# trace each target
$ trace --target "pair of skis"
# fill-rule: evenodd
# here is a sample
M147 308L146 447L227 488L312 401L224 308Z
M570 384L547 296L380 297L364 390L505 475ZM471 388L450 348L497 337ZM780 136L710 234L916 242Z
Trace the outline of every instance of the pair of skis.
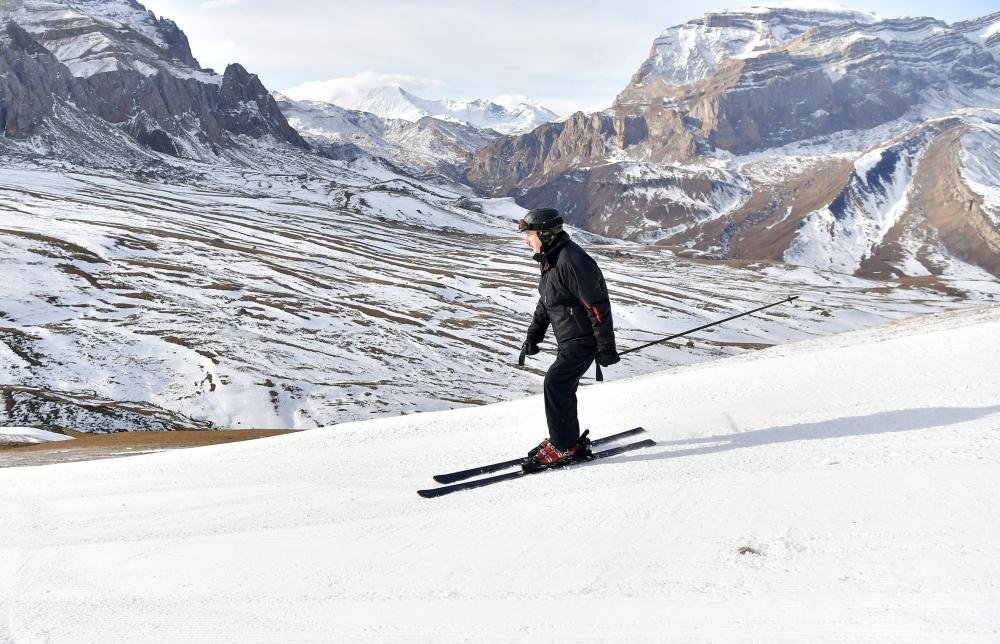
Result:
M434 480L447 485L417 491L420 496L426 498L433 498L459 491L481 487L561 467L583 464L596 460L655 445L651 438L603 450L595 451L589 458L561 463L545 469L527 472L520 469L510 472L469 481L467 479L519 466L524 462L524 457L451 473L435 475ZM644 428L639 427L594 440L590 444L595 447L645 432Z

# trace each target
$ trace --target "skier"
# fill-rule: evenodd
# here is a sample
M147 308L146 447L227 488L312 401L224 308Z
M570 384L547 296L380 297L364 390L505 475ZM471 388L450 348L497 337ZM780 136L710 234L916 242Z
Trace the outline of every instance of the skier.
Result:
M544 403L549 436L530 452L522 467L529 471L545 468L564 461L589 455L589 439L580 437L576 393L580 379L595 359L604 368L618 362L609 297L604 278L594 259L562 230L563 219L557 209L539 208L528 212L519 223L519 230L526 233L524 241L534 252L534 259L540 263L541 276L538 289L540 297L522 349L527 356L536 354L550 324L557 343L557 357L547 371L544 382Z

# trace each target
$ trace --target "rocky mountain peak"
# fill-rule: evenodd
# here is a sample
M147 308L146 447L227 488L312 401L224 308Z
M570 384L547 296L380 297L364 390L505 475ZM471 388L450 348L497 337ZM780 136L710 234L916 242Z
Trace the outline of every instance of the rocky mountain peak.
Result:
M161 18L156 21L158 31L163 37L167 46L165 50L167 54L189 66L195 69L200 69L200 65L193 55L187 37L174 21L165 18Z
M975 19L956 23L951 27L956 31L961 33L967 38L991 51L994 57L1000 60L1000 11Z
M664 31L655 40L650 55L608 111L493 141L473 159L466 178L490 196L514 196L522 207L556 206L572 224L605 235L659 242L717 257L780 260L878 277L984 271L1000 275L1000 239L995 190L988 185L1000 172L993 157L983 154L993 136L1000 110L1000 14L952 25L931 17L888 19L849 10L765 7L714 13ZM873 149L887 150L878 180L852 173L851 160Z
M158 18L135 0L78 0L70 3L47 0L4 0L0 7L10 23L0 44L0 110L6 133L24 139L36 135L41 138L19 149L31 154L36 150L61 150L80 163L127 163L130 158L144 159L151 152L210 161L239 147L238 136L260 138L267 135L301 149L309 145L292 129L259 79L239 65L231 65L223 76L199 68L185 35L172 20ZM247 155L236 152L233 159L247 159Z
M875 22L880 19L874 14L844 9L810 8L796 8L764 6L730 11L711 12L698 19L665 29L654 41L649 56L632 79L631 87L643 87L654 82L677 86L705 79L717 71L722 60L753 57L782 46L809 30L821 26Z
M301 148L309 146L296 131L289 125L274 99L256 75L249 72L239 63L230 63L224 72L219 90L219 96L222 109L220 117L225 129L258 138L275 131L283 139Z
M48 0L4 0L3 12L7 19L18 23L79 77L88 77L96 73L128 69L149 75L164 67L175 73L179 67L189 73L200 71L200 66L192 54L187 38L173 21L158 18L135 0L78 0L74 2L56 2Z

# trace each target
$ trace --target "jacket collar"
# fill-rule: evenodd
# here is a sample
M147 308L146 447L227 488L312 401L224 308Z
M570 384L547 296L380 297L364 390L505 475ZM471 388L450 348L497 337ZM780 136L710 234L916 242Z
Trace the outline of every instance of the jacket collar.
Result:
M534 254L532 258L540 263L541 272L543 273L550 269L554 263L558 255L569 241L569 234L562 232L557 235L549 249L542 251L544 252Z

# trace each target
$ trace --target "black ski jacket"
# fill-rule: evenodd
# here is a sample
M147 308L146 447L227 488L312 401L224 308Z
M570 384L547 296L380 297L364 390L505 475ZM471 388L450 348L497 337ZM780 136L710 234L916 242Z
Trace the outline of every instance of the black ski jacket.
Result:
M596 347L599 353L615 349L615 341L610 303L606 283L596 262L565 233L560 233L549 250L533 256L541 265L541 276L538 289L540 297L527 333L528 340L536 344L542 341L550 324L558 344L574 341L596 341Z

